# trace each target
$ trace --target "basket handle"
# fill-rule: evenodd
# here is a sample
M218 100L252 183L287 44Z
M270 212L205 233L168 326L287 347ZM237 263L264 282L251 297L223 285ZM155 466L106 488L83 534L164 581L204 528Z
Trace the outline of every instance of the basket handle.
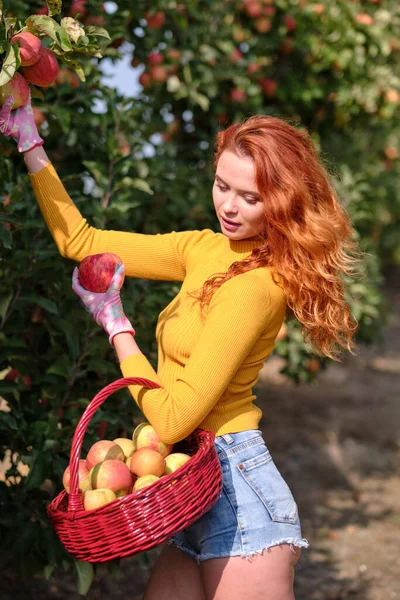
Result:
M78 474L80 453L81 454L83 439L90 421L97 410L111 394L122 388L132 385L141 385L149 389L153 389L160 388L160 385L148 379L137 377L131 377L127 378L121 378L111 383L98 392L86 408L79 421L76 427L72 442L70 457L70 492L68 496L68 511L78 510L83 508L83 501L82 494L79 489Z

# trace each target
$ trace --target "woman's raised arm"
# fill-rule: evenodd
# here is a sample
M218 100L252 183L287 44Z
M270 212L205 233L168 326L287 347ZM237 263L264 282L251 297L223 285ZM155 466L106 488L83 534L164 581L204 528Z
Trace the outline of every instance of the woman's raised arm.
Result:
M50 161L47 155L42 146L37 146L31 150L24 153L24 160L30 174L35 174L43 169Z
M127 276L140 278L179 281L183 281L186 274L186 263L189 252L203 236L212 234L212 230L176 232L165 234L147 235L129 232L99 230L89 225L68 194L43 148L43 140L39 135L34 121L30 100L22 107L12 111L13 99L10 95L0 112L0 130L4 135L12 137L17 141L19 151L23 153L35 194L47 225L61 255L80 263L87 255L110 252L117 254L125 265Z

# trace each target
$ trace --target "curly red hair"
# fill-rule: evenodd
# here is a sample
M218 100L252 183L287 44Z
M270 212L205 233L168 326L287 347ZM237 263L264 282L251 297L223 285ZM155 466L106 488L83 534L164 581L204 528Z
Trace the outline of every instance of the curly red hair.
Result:
M358 323L344 299L346 288L345 275L352 277L365 272L359 270L365 255L360 249L349 218L339 200L310 137L303 128L297 129L279 118L256 115L217 133L214 160L215 170L222 152L227 150L254 161L257 187L265 206L265 229L261 236L261 245L246 259L233 263L226 272L209 278L199 293L189 294L198 299L202 310L210 301L215 290L235 275L263 266L271 267L275 282L284 290L289 314L301 323L304 341L310 343L315 353L336 360L344 348L352 354L355 344L352 339L358 328Z

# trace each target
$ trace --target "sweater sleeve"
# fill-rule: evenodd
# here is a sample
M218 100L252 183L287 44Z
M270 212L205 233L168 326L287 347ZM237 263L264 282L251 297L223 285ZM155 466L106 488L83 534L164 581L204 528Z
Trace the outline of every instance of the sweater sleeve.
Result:
M125 265L125 274L130 277L177 281L183 281L186 274L186 263L189 252L204 236L215 234L210 230L175 232L151 235L117 231L105 231L89 226L68 194L53 167L50 163L36 174L30 174L32 185L45 221L61 255L80 263L86 256L99 253L112 252L118 255Z
M180 376L169 389L162 388L150 390L140 386L130 386L129 390L147 419L155 428L162 440L167 443L174 443L186 437L202 422L218 401L239 368L264 330L276 319L275 312L271 310L271 298L267 285L259 278L248 272L228 280L214 293L203 328L192 353ZM124 377L144 377L157 382L162 386L162 382L142 353L128 356L120 365Z

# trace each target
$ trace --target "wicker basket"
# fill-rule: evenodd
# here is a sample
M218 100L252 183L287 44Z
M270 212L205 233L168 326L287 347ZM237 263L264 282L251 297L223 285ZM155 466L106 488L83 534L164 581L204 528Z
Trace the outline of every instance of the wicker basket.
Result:
M141 378L121 378L102 389L93 399L84 412L76 428L72 443L70 458L70 493L63 491L48 505L48 514L60 539L68 551L81 561L103 562L136 554L157 546L196 521L216 503L222 488L222 478L219 460L214 445L214 432L197 429L188 438L174 445L174 452L186 452L192 457L175 472L163 477L152 485L129 494L97 509L86 511L83 507L83 496L78 487L78 467L84 434L91 419L98 408L113 392L130 385L140 385L153 389L161 386L151 381Z

